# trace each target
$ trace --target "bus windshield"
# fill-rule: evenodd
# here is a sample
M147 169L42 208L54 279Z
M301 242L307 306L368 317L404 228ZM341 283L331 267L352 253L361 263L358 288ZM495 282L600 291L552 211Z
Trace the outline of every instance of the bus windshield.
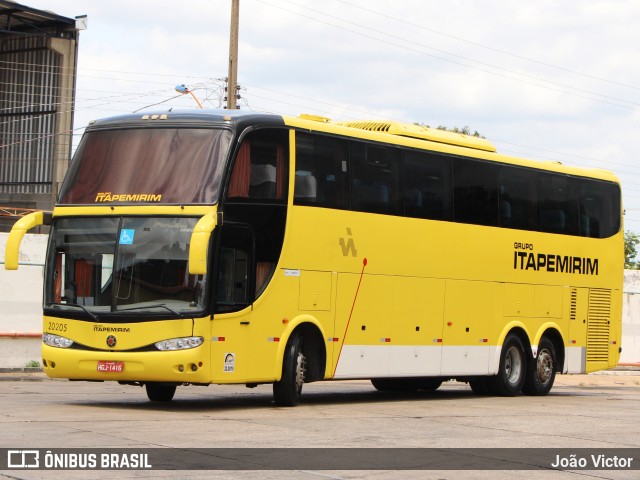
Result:
M231 136L230 130L193 128L132 128L122 129L89 131L84 135L73 160L60 192L59 205L117 203L208 204L217 203L220 187L220 182Z
M135 314L150 313L157 315L188 316L205 309L206 275L189 275L188 270L188 253L191 234L198 219L186 217L152 217L90 218L58 218L52 230L47 263L45 302L47 308L83 310L95 318L102 314L127 313Z

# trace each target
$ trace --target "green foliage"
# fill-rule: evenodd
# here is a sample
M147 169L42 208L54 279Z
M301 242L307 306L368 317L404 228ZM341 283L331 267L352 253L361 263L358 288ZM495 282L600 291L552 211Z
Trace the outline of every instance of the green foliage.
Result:
M40 368L40 364L39 362L35 360L31 360L24 366L27 368Z
M443 125L439 125L436 129L446 131L472 136L484 139L486 137L482 136L476 129L472 133L469 126L465 126L461 128L457 127L450 128ZM429 125L421 122L414 122L414 124L423 127L431 128Z
M639 242L640 244L640 237L634 232L627 230L624 235L625 249L625 269L640 269L640 263L636 259L638 253L637 248Z
M469 126L465 126L461 128L457 127L449 128L445 126L441 125L436 128L439 130L441 130L453 132L476 137L481 138L486 138L480 134L477 130L474 130L472 134L470 127Z

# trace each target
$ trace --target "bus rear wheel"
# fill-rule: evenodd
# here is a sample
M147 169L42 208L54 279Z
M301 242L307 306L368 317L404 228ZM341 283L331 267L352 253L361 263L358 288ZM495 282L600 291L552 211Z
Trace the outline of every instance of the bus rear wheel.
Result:
M145 385L147 396L150 401L159 402L168 402L172 400L175 394L176 390L176 385L170 385L158 383L146 383Z
M294 333L289 340L284 354L282 376L280 381L273 382L273 392L276 405L281 406L294 406L300 403L302 388L305 380L306 368L306 359L302 347L302 337L299 333Z
M495 395L504 396L514 396L519 394L522 389L525 380L526 372L526 358L524 348L522 342L518 336L514 334L509 334L506 338L502 347L498 374L488 379L488 384L490 392Z
M553 344L547 337L543 337L539 342L537 357L530 362L523 388L523 394L537 396L546 395L552 387L555 379L556 369L556 359L555 348Z

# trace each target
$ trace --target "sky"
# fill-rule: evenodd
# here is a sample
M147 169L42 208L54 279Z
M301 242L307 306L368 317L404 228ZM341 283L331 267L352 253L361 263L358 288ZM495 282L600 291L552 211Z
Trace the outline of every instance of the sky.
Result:
M622 179L626 229L640 232L640 89L639 37L637 33L640 5L637 0L537 0L533 3L514 0L477 1L471 0L240 0L238 76L241 110L295 115L310 113L338 120L383 119L475 129L505 154L610 170ZM176 92L175 85L186 84L206 109L224 106L222 88L228 69L231 0L91 0L20 0L22 4L72 18L87 14L89 27L80 33L75 127L76 139L90 120L125 113L174 108L199 108L193 97Z

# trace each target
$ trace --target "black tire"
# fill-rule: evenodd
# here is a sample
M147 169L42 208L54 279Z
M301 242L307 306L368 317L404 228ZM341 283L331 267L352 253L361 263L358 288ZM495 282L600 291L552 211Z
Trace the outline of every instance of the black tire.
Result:
M419 390L427 392L434 392L442 385L443 381L441 378L433 377L435 378L425 378L418 381L418 386Z
M476 377L478 378L473 378L469 380L469 385L474 394L481 396L486 396L491 394L490 388L488 383L489 377Z
M145 385L147 396L150 401L159 402L170 402L173 398L175 394L176 390L176 386L158 383L146 383Z
M419 386L417 382L413 379L393 378L376 378L371 380L372 385L379 391L388 392L414 392L418 390Z
M556 354L554 344L547 337L543 337L540 341L536 358L531 359L523 388L523 392L527 395L540 396L548 394L552 387L555 379L556 371Z
M281 406L294 406L300 403L302 388L304 383L306 372L306 358L303 351L303 344L301 334L294 333L290 338L287 344L283 361L283 368L281 380L273 383L273 393L276 405Z
M502 396L513 396L518 395L521 391L525 380L527 369L527 359L522 342L519 337L513 334L509 334L505 340L501 350L499 370L497 375L488 378L487 382L490 392L495 395Z
M438 389L442 383L442 379L437 377L430 378L426 377L424 378L379 378L371 379L372 384L378 391L401 392L415 392L419 390L432 392Z

